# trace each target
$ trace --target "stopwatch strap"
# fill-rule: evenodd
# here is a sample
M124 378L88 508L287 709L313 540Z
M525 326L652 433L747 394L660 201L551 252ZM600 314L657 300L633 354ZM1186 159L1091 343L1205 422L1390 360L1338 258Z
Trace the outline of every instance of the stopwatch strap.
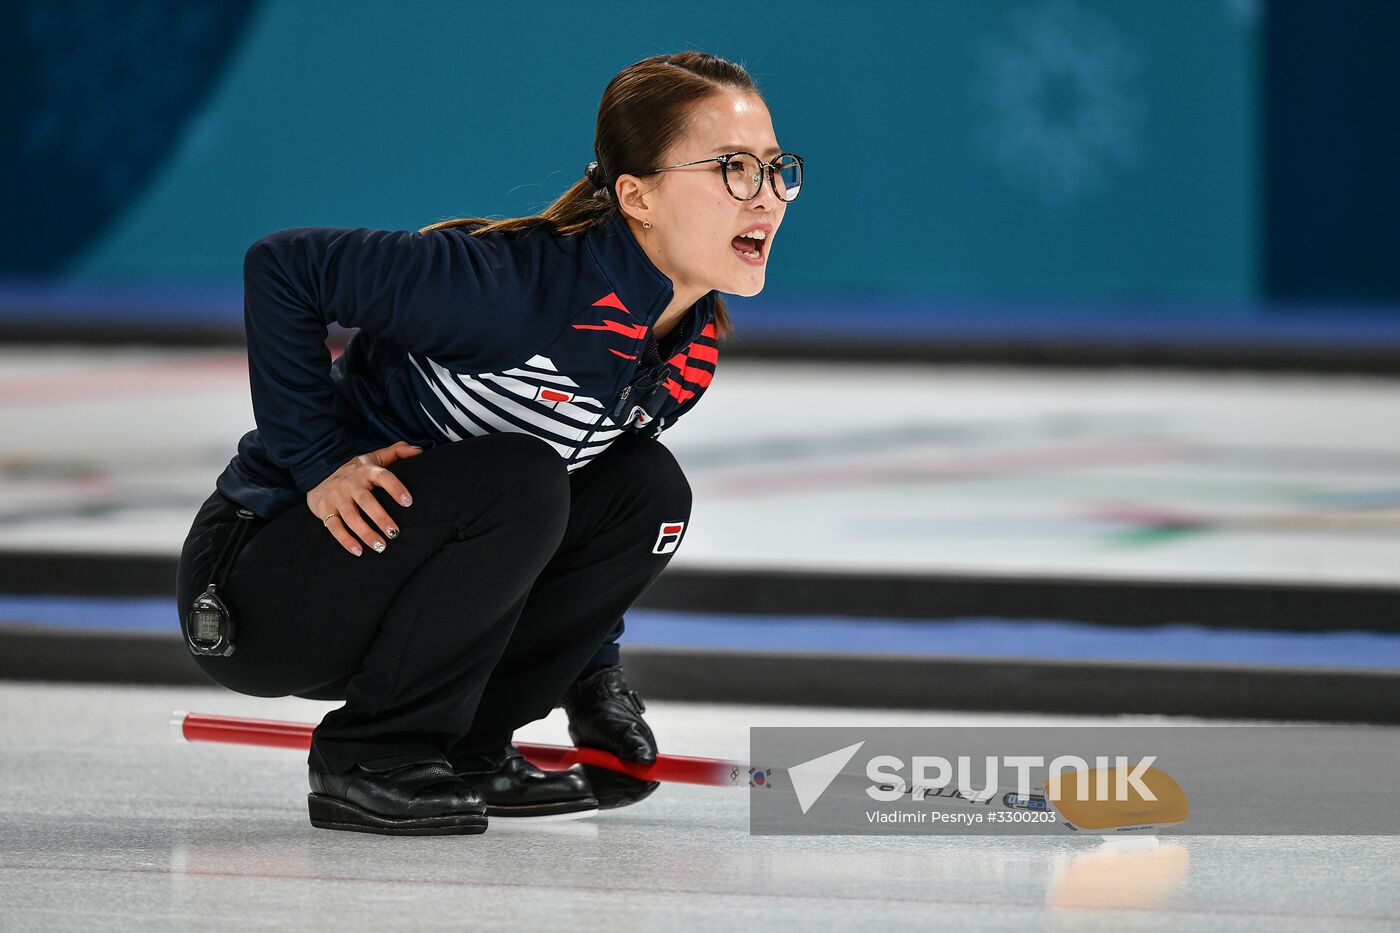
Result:
M245 508L239 508L237 514L236 526L230 533L215 565L214 572L214 580L216 587L222 587L227 574L240 550L242 541L255 516L251 511ZM225 558L229 558L226 563Z

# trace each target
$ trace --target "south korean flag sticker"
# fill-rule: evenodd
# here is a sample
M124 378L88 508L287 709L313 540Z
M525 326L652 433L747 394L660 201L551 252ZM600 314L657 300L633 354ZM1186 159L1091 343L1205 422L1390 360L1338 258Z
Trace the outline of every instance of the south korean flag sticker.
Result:
M680 541L685 523L680 521L661 522L658 537L653 548L652 554L669 554L676 550Z

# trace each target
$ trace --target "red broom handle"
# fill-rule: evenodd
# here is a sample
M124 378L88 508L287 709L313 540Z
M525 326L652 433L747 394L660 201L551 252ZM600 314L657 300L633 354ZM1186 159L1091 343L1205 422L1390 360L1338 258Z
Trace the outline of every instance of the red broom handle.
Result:
M748 787L751 780L748 762L666 754L658 755L654 763L647 765L625 761L608 752L592 748L516 742L517 749L536 767L547 770L562 770L575 763L594 765L644 780L728 787ZM266 720L177 711L172 714L171 724L184 740L265 746L302 750L308 750L315 725L308 723Z

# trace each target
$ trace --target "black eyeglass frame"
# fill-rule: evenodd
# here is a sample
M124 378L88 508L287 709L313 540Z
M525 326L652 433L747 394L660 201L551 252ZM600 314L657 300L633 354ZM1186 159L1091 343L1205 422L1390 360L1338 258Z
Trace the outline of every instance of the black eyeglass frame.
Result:
M749 198L742 198L735 194L729 184L727 165L732 158L741 155L749 155L758 163L776 197L783 203L792 203L800 194L800 185L797 194L790 199L786 199L777 191L774 177L778 169L775 164L776 160L785 156L790 156L797 160L799 172L805 172L805 164L803 158L795 153L781 152L770 162L765 162L754 153L741 150L737 150L714 157L681 164L630 173L639 176L712 162L720 163L721 173L726 189L736 200L747 201L756 198L762 189L762 181Z

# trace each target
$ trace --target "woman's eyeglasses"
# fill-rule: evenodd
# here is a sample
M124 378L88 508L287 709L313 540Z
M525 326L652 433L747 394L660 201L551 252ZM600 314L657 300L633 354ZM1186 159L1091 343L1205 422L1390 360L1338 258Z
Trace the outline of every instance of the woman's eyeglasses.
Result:
M782 153L766 164L751 152L737 151L706 159L632 173L638 176L712 162L719 162L726 187L732 197L742 201L752 200L760 191L766 173L773 191L781 201L790 202L797 198L801 190L803 170L803 158L791 153Z

